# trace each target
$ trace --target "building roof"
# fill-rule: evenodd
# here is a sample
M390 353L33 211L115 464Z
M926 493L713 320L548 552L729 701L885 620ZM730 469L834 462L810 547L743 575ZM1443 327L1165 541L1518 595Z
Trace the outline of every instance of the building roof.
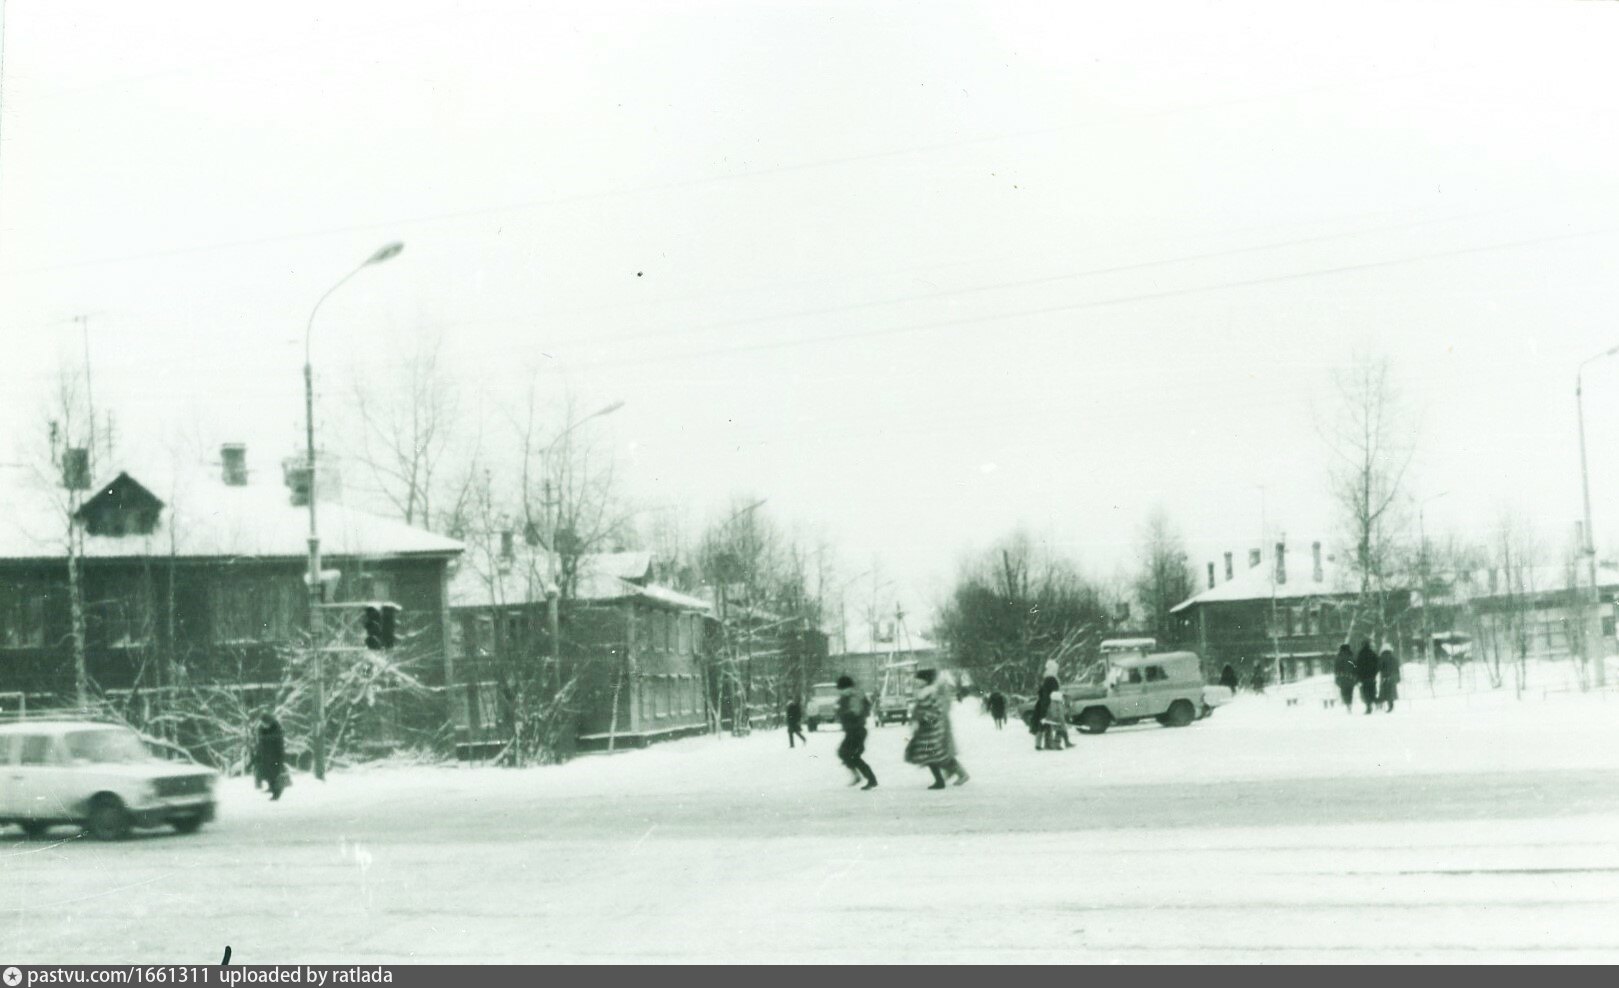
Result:
M1358 589L1347 567L1331 553L1323 550L1321 580L1314 579L1312 551L1309 545L1301 547L1289 545L1284 554L1285 582L1275 581L1274 550L1263 555L1258 565L1246 567L1246 560L1233 560L1238 568L1232 579L1219 582L1214 587L1206 589L1171 609L1171 614L1199 604L1263 600L1282 600L1358 593Z
M86 502L133 483L155 495L163 505L154 529L141 535L86 535L83 548L87 559L116 559L158 557L292 559L307 558L308 507L293 505L288 490L280 484L256 483L228 487L220 477L197 473L164 483L129 473L121 473L85 493ZM317 504L322 553L327 556L391 557L406 556L453 556L464 550L461 542L325 499ZM19 484L0 487L0 560L58 560L66 558L66 491L37 484Z
M650 573L652 560L649 552L595 553L580 558L572 600L596 603L635 599L666 607L709 614L714 609L709 601L645 581ZM463 562L451 579L449 592L451 607L520 606L545 602L548 573L544 554L521 545L514 547L514 558L506 565Z
M1174 614L1196 605L1245 601L1294 600L1311 597L1352 595L1358 593L1358 587L1350 568L1332 554L1323 551L1321 581L1314 580L1312 553L1307 547L1302 552L1289 545L1285 557L1286 581L1278 584L1274 579L1274 552L1264 556L1259 564L1236 572L1233 577L1199 593L1171 609ZM1584 585L1587 572L1583 565L1572 570L1567 566L1544 565L1524 567L1516 572L1515 593L1532 595L1570 590L1571 573L1576 588ZM1496 590L1490 591L1489 570L1463 573L1455 597L1475 600L1506 596L1508 592L1504 571L1498 571ZM1619 565L1605 562L1598 566L1598 583L1602 588L1619 589Z

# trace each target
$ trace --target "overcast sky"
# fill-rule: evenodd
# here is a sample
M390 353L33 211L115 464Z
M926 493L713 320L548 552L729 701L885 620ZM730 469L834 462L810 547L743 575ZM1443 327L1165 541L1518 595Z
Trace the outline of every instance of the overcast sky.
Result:
M1412 402L1418 452L1410 482L1432 532L1487 531L1506 505L1532 515L1548 542L1564 540L1581 506L1573 382L1579 361L1619 342L1619 4L977 3L101 3L13 0L5 5L0 160L0 426L14 438L32 429L57 360L82 357L76 315L89 313L96 396L132 447L188 427L210 444L244 440L262 469L301 444L301 331L320 293L384 241L406 241L401 258L365 272L322 309L314 349L326 401L356 359L387 372L416 332L443 332L451 361L488 405L514 400L534 372L545 392L626 407L587 428L622 458L621 480L642 501L714 512L738 490L769 498L776 517L825 532L849 575L879 563L913 612L945 592L962 554L1024 524L1105 577L1119 570L1150 507L1161 503L1187 535L1195 563L1259 543L1261 516L1296 545L1334 539L1318 420L1330 409L1330 371L1361 349L1390 357ZM1591 365L1586 384L1596 528L1605 546L1619 545L1619 358Z

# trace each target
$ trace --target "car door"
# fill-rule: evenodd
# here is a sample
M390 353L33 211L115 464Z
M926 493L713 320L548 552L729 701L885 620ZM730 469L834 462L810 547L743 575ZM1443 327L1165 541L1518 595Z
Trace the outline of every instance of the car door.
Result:
M20 815L19 781L14 765L18 740L18 736L14 734L0 735L0 819L9 819Z
M9 773L14 789L12 799L16 809L13 815L20 819L61 819L66 815L55 792L56 776L60 772L55 744L56 738L48 734L21 734L15 740L15 755Z
M1120 667L1115 678L1109 704L1116 719L1133 719L1142 716L1144 677L1140 667Z
M1144 679L1143 702L1141 710L1141 716L1158 716L1166 711L1172 699L1171 680L1164 666L1158 665L1150 665L1144 668Z

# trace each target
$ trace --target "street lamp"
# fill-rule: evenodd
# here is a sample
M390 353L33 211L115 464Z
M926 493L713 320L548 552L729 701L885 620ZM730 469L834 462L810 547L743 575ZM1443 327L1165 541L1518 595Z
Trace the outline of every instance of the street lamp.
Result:
M307 588L309 603L309 631L316 662L317 704L314 740L314 773L317 780L323 780L325 772L325 697L323 660L321 647L322 625L320 606L323 601L320 548L317 517L316 466L311 345L313 323L322 303L364 268L393 259L403 250L403 242L393 242L381 247L324 293L313 307L306 326L304 375L306 413L306 472L308 519L309 523Z
M547 515L546 524L549 531L547 542L547 559L548 581L546 589L548 630L554 674L560 676L559 595L556 545L560 518L554 508L560 507L550 495L550 452L570 433L586 422L612 414L624 406L624 400L615 401L569 424L540 451L543 472L545 476L543 506Z
M1586 366L1596 361L1619 353L1619 344L1581 362L1577 370L1576 377L1576 398L1578 421L1584 514L1584 537L1585 545L1581 547L1587 558L1591 590L1592 612L1596 615L1594 636L1590 634L1590 628L1585 638L1587 642L1597 641L1595 672L1597 688L1605 687L1605 659L1601 633L1600 612L1600 598L1591 508L1583 410L1583 372Z

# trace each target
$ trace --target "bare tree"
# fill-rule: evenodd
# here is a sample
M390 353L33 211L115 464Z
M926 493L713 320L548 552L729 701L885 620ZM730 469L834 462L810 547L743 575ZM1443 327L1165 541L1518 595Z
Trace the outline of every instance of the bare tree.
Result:
M1196 578L1188 562L1184 542L1163 508L1157 506L1151 512L1140 534L1138 553L1138 569L1132 584L1133 593L1156 637L1161 641L1173 640L1176 634L1171 609L1191 597L1196 591Z
M1061 678L1074 678L1098 660L1100 641L1111 628L1113 609L1102 587L1084 578L1073 563L1037 547L1025 532L1016 532L985 554L964 566L952 596L941 609L939 633L959 666L972 672L974 682L1009 691L1032 692L1039 682L1047 661L1057 661Z
M1334 375L1337 404L1326 436L1333 458L1329 485L1350 550L1349 559L1358 583L1358 611L1366 618L1378 640L1386 637L1389 621L1389 598L1402 557L1400 550L1406 524L1403 485L1415 451L1415 429L1386 358L1362 354Z
M453 460L476 461L477 436L465 436L459 396L461 386L446 369L442 357L442 336L435 334L418 336L413 350L383 379L370 367L355 368L350 393L353 412L358 420L358 458L382 497L405 523L432 529L447 528L454 523L468 491L464 483L445 485L444 480ZM456 478L463 481L469 475L463 469Z

